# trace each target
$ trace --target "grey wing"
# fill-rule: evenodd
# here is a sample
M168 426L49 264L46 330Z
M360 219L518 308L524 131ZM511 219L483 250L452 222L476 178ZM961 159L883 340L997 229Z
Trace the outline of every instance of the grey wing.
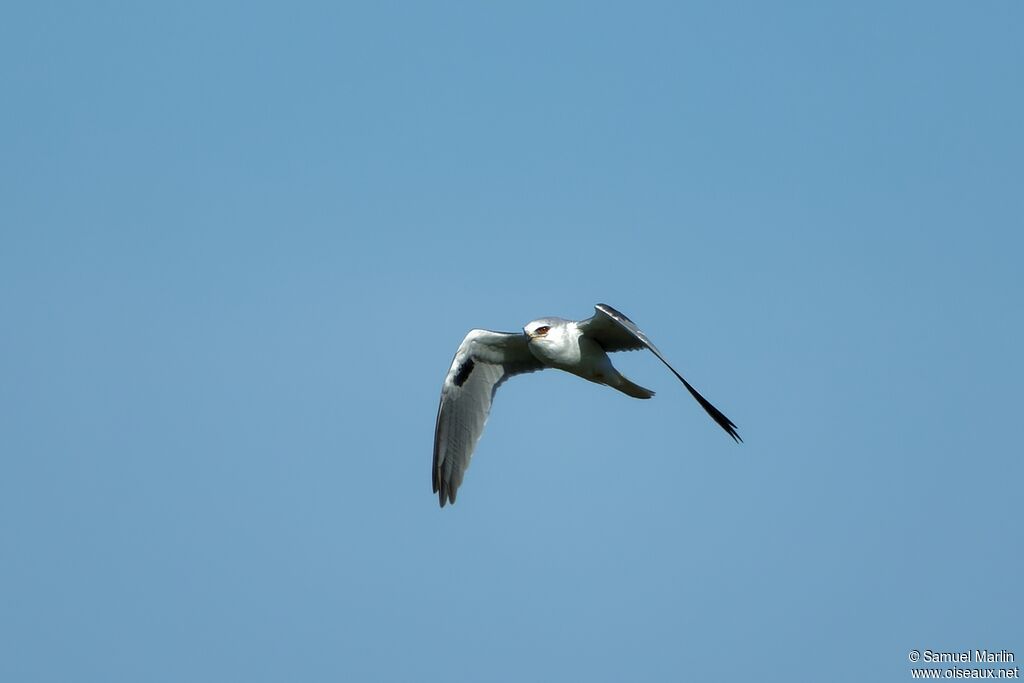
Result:
M457 492L488 417L494 394L500 384L513 375L540 370L544 366L530 353L525 335L477 330L472 330L467 335L456 353L442 388L435 430L432 475L433 492L438 494L441 508L448 502L454 503Z
M578 323L578 327L584 335L592 339L602 346L606 352L647 349L654 353L675 375L711 417L720 426L737 442L743 441L738 435L736 425L698 392L670 364L645 334L626 316L612 307L605 304L596 304L594 316Z

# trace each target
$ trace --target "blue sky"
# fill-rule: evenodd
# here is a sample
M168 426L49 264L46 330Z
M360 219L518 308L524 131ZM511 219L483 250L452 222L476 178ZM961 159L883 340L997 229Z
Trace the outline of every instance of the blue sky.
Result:
M1022 592L1020 405L1024 108L1020 3L514 3L88 3L35 3L5 8L0 26L0 376L0 679L14 681L338 681L906 680L909 649L1024 649L1020 619ZM504 384L456 505L440 511L429 485L436 398L453 352L470 327L512 330L541 315L583 318L605 301L637 320L682 373L739 425L745 444L732 444L650 354L620 354L612 360L657 398L639 402L560 373L535 374Z

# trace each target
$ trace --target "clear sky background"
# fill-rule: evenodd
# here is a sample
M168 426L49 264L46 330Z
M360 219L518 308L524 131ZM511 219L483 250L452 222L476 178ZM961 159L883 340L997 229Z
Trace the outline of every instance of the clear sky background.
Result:
M1008 649L1023 659L1020 409L1024 224L1024 10L1019 2L795 3L203 3L23 3L0 12L0 673L2 681L343 681L908 680L910 649ZM513 331L540 315L585 318L603 301L634 318L692 383L737 423L746 443L734 445L651 354L617 354L615 364L658 397L641 402L554 371L514 379L504 386L455 506L440 510L429 483L437 395L454 351L470 327Z

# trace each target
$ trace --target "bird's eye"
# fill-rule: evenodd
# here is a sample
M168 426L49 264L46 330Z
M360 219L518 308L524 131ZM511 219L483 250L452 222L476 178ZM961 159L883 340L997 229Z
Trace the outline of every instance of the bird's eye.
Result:
M535 332L536 335L546 335L550 329L550 327L548 326L543 326L536 329Z

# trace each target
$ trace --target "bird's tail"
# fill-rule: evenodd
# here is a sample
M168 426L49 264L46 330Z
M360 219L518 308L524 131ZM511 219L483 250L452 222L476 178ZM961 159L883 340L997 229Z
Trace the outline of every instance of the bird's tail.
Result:
M654 396L655 392L640 386L619 374L619 381L611 386L629 396L640 399L648 399Z

